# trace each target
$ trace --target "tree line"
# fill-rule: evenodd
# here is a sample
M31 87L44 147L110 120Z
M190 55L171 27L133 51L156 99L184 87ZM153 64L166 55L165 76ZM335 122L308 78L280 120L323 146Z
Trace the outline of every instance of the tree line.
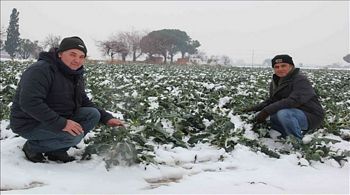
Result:
M146 61L152 62L157 58L161 58L165 64L169 58L171 64L174 60L174 55L181 54L182 59L191 57L201 61L201 62L212 65L232 65L232 61L230 57L226 55L219 56L215 55L208 56L203 52L198 51L198 49L201 45L198 40L194 40L184 31L177 29L163 29L150 32L144 32L133 30L129 32L120 32L117 34L110 36L107 40L101 41L97 41L96 45L104 56L108 56L112 62L117 56L121 57L122 61L126 61L128 55L134 63L140 56L147 55ZM29 39L21 38L19 31L19 11L14 7L10 16L9 26L6 31L1 26L0 37L0 51L5 50L12 59L17 58L27 59L30 58L38 58L40 52L43 51L58 47L62 37L58 35L49 34L40 44L37 40L33 41ZM261 64L268 67L271 65L270 59L265 59ZM342 58L346 62L350 63L350 54L348 54ZM245 64L245 61L237 61L236 64Z
M127 56L130 56L134 62L141 56L144 54L148 57L145 59L151 61L154 59L161 56L165 64L169 58L171 64L174 60L174 56L180 53L182 58L188 57L191 55L198 53L198 48L201 44L198 40L194 40L184 31L177 29L163 29L161 30L156 30L148 33L134 30L127 32L120 32L117 34L110 36L107 40L101 41L97 41L96 45L104 56L108 56L113 61L117 55L121 56L122 61L126 61ZM14 7L10 16L9 25L6 32L1 28L1 50L5 50L11 58L18 58L27 59L31 57L33 58L37 58L40 52L52 48L57 48L61 40L61 36L50 34L46 37L42 43L38 41L32 41L29 39L21 39L19 31L19 11Z

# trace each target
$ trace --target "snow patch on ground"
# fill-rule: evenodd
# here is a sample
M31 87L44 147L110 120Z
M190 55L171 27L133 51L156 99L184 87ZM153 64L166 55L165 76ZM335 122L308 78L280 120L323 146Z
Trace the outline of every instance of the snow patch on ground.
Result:
M123 193L161 194L170 193L174 194L189 193L219 194L228 193L288 194L293 193L303 194L308 193L318 194L322 193L343 194L349 194L349 175L350 168L349 163L345 163L342 167L334 161L329 160L324 163L314 162L310 165L295 155L282 155L280 159L271 158L262 153L253 151L248 147L238 144L232 152L228 153L222 149L214 147L208 144L198 144L192 148L173 147L173 144L162 145L155 149L156 159L159 163L158 165L150 164L151 165L140 164L129 167L121 166L113 167L107 171L101 156L93 155L91 160L79 160L86 145L82 142L78 145L78 149L72 148L68 151L70 155L76 156L78 160L67 163L48 162L44 163L34 163L27 161L21 149L26 139L15 136L11 130L6 130L9 121L1 121L1 194L38 194L65 193L69 194L78 193L83 194L90 193L94 194ZM302 162L303 166L299 166L298 162ZM238 122L236 117L232 122ZM341 142L345 146L350 146Z

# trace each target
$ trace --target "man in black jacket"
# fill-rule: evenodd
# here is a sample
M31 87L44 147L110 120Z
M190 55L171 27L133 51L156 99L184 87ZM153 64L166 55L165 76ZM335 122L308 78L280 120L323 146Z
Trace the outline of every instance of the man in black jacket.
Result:
M283 54L275 56L272 60L272 65L274 72L270 86L270 97L261 103L251 108L246 109L245 111L260 111L255 118L256 123L263 123L269 115L272 129L279 131L284 138L288 135L293 135L300 140L302 139L303 135L309 130L318 128L321 124L324 117L324 111L312 86L306 76L302 74L299 68L295 68L292 57Z
M91 130L100 122L110 126L123 126L123 122L115 118L103 109L97 107L87 96L85 92L83 76L84 69L83 64L86 58L87 50L83 40L78 37L65 37L60 44L59 48L54 48L47 52L40 53L38 61L33 64L25 70L18 85L11 109L10 122L10 126L13 131L27 140L23 147L23 151L28 159L33 162L44 162L46 155L49 160L66 162L73 161L75 158L67 154L67 150L71 147L77 145L90 130Z

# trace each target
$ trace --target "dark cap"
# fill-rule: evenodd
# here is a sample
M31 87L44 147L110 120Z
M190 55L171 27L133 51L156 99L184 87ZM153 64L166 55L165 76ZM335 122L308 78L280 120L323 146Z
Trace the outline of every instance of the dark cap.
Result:
M62 52L71 49L78 49L85 53L85 57L87 53L87 51L86 47L82 39L76 36L72 36L74 37L67 37L62 40L59 46L58 51L58 52Z
M287 63L294 66L294 64L291 56L284 54L280 55L276 55L272 60L271 59L272 65L273 68L275 64L282 63Z

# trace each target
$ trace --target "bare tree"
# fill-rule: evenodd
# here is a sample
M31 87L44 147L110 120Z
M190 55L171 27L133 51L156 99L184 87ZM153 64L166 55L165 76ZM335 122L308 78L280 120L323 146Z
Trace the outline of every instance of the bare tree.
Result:
M222 57L221 55L221 60L220 60L223 64L224 65L226 66L231 65L231 60L229 56L225 55L223 55Z
M192 57L197 58L202 62L207 62L208 61L208 57L206 53L203 51L198 51L197 53L192 56Z
M31 54L31 50L33 49L33 45L35 45L28 39L20 39L20 45L18 51L19 56L23 59L27 59L29 58Z
M97 46L99 47L101 52L105 55L109 56L111 59L111 61L113 61L115 54L121 54L123 62L124 61L126 60L126 57L129 52L125 44L117 40L108 40L106 41L102 41L98 42Z
M34 44L33 46L33 50L31 52L31 56L36 59L39 57L40 52L44 51L43 50L43 48L39 45L39 41L36 40L32 43Z
M97 43L97 45L100 49L100 51L104 54L102 55L106 55L110 57L112 62L114 58L114 55L117 53L112 49L113 47L113 43L110 41L101 41Z
M42 47L44 50L48 50L52 48L58 48L61 40L61 36L57 35L49 34L45 39L42 44Z
M140 45L140 43L143 36L146 35L146 32L142 32L133 30L129 32L122 32L117 35L117 39L121 42L125 44L127 47L129 52L131 52L132 56L132 61L135 62L137 58L141 56L143 54Z
M32 42L31 40L27 39L20 39L20 46L18 52L19 56L23 59L28 59L29 57L38 58L39 54L42 50L42 48L38 45L38 41L36 41Z
M219 63L219 56L215 55L211 55L209 59L208 57L207 63L210 65L218 65Z

